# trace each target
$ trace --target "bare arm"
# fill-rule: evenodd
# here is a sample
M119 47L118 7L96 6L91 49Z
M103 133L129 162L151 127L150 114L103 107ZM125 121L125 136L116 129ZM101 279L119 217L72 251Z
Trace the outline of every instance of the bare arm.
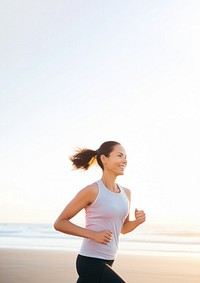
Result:
M132 231L141 224L145 221L145 214L143 210L141 210L135 209L135 220L130 220L130 216L129 213L122 227L121 233L124 234L126 234ZM131 194L130 190L126 189L125 190L125 191L129 200L129 203L131 203Z
M98 193L98 188L96 184L92 184L81 190L71 201L65 208L54 223L54 228L58 231L68 234L81 237L90 239L103 244L108 244L110 241L112 237L112 233L111 232L107 230L99 231L99 232L84 228L76 225L70 221L75 215L83 209L92 204L96 198L96 197Z

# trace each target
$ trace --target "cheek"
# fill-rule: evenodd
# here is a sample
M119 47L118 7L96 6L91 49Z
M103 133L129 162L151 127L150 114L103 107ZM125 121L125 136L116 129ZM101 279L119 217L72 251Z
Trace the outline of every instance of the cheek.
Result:
M117 168L117 167L119 163L115 161L111 161L113 162L108 162L107 164L107 168L110 169L112 169Z

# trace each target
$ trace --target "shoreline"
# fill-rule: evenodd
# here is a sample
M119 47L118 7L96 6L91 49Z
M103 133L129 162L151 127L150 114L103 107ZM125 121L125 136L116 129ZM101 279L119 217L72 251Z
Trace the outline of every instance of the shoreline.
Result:
M153 250L130 250L120 249L119 247L117 255L132 256L162 257L174 257L178 258L180 257L193 258L197 258L200 262L200 254L199 250L197 251L183 251L177 250L179 251ZM37 246L5 246L7 245L1 246L0 244L0 251L3 250L19 250L23 251L27 250L34 251L41 251L62 252L73 253L78 254L80 248L73 248L61 247Z
M75 264L77 253L76 251L45 249L39 249L35 248L31 249L9 248L0 248L0 283L10 283L53 283L57 282L62 283L74 283L77 279ZM152 283L200 283L199 257L175 256L169 254L165 255L135 255L119 253L118 254L114 264L113 269L128 283L134 282L141 283L147 282Z

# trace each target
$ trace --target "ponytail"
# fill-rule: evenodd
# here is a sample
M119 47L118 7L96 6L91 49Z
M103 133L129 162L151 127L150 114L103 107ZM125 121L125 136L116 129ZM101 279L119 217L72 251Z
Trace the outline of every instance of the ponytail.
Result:
M81 169L86 170L93 164L96 159L95 156L97 155L97 151L96 151L89 149L84 148L82 149L78 149L74 155L70 157L70 159L72 162L74 169Z
M86 170L97 161L98 165L104 170L102 162L100 157L102 156L100 155L106 155L104 156L109 157L110 154L113 150L116 145L120 145L121 144L115 141L108 141L106 142L105 142L100 146L98 150L93 150L85 148L81 149L78 149L74 155L70 157L70 159L72 162L74 169L81 169Z

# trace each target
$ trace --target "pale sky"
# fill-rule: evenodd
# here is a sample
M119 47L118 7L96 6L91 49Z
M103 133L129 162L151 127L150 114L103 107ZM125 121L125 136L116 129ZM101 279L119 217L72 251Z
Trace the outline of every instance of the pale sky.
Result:
M71 198L83 187L101 177L101 170L95 167L86 172L72 171L71 165L68 159L76 147L88 147L96 150L104 141L115 140L120 141L126 150L128 158L128 166L125 172L117 181L132 190L132 210L137 207L146 211L148 223L171 223L199 225L200 214L199 203L200 173L200 131L200 71L200 1L157 0L149 1L73 1L31 0L7 1L1 0L0 5L0 134L0 222L37 222L52 223Z

